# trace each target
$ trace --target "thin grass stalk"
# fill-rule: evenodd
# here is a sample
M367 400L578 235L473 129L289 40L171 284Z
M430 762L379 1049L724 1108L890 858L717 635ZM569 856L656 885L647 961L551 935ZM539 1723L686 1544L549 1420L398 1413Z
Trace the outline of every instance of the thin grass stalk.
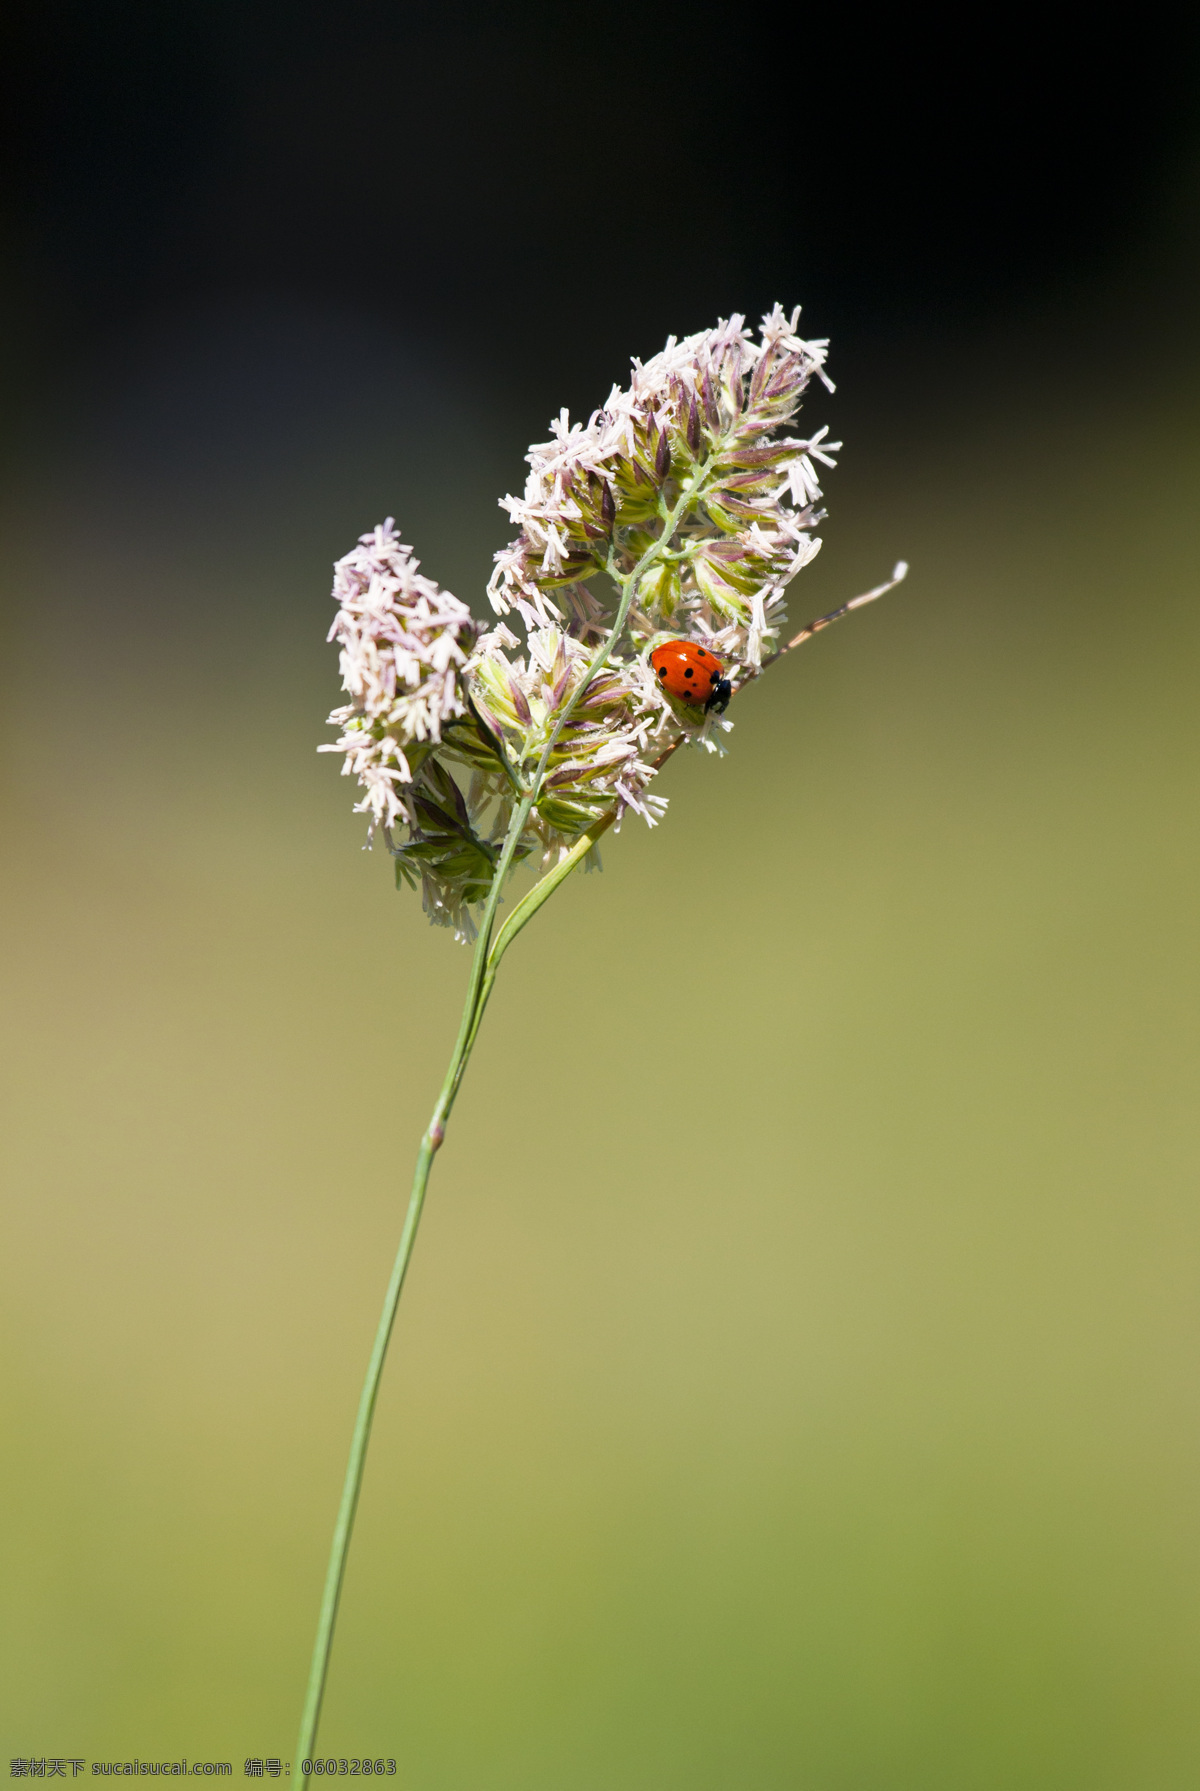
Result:
M496 914L514 856L540 790L553 749L587 689L606 664L624 628L639 582L651 565L669 549L676 526L709 469L699 467L672 508L662 513L662 532L627 576L609 570L622 592L614 622L557 721L512 816L481 919L458 1036L435 1107L419 1149L407 1212L360 1397L327 1570L293 1766L298 1775L314 1754L336 1622L382 1372L423 1209L433 1160L444 1141L446 1124L458 1093L503 952L617 816L614 805L520 901L492 946Z

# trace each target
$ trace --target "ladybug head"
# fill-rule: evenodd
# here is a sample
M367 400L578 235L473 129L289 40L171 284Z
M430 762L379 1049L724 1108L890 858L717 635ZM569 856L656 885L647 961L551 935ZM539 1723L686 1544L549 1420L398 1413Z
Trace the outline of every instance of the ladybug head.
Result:
M722 677L714 682L710 695L705 705L706 711L714 711L718 713L723 713L727 707L733 693L731 682L728 678Z

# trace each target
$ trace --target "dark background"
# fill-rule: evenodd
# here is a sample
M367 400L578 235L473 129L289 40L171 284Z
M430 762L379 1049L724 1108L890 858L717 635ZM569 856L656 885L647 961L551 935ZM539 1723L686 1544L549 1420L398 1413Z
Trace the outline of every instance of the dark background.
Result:
M845 438L819 558L792 587L796 625L911 563L905 586L803 648L737 701L728 758L676 755L663 827L624 826L599 877L571 879L508 956L437 1170L383 1388L329 1686L327 1751L398 1757L397 1785L444 1791L1192 1791L1200 1774L1200 1216L1199 444L1197 51L1194 25L1163 12L797 10L119 3L5 10L0 565L0 1134L5 1276L0 1308L0 1757L288 1757L346 1444L409 1170L454 1034L467 958L397 894L319 740L337 695L328 564L389 512L432 574L478 607L526 447L563 403L584 414L666 337L798 301L839 385L803 412Z
M1118 18L1092 9L1006 7L946 16L912 9L787 9L774 16L716 5L488 6L397 4L114 4L13 6L8 11L5 87L8 298L26 381L65 360L72 372L165 313L251 293L358 310L428 342L430 355L541 411L567 397L575 406L597 401L629 353L736 309L754 317L781 295L802 294L809 328L848 344L959 331L1120 278L1152 243L1193 272L1198 28L1185 9Z

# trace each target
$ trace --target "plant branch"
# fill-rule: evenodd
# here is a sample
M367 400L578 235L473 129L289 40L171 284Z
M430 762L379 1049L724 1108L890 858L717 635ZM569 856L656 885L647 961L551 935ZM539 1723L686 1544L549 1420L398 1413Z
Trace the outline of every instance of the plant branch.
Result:
M420 1143L408 1206L359 1401L329 1559L293 1770L298 1776L313 1756L334 1632L382 1372L425 1201L433 1161L444 1140L446 1128L503 956L512 942L618 817L618 804L600 815L515 906L497 933L496 919L504 888L544 782L551 756L569 721L622 638L641 579L656 561L678 561L690 551L671 547L682 518L701 497L713 463L712 457L693 468L672 506L660 495L661 532L627 574L617 568L615 547L610 549L606 568L621 593L613 622L550 730L531 777L511 764L503 738L497 742L497 755L517 799L493 871L479 926L458 1034L432 1116ZM904 574L899 566L893 580L809 624L775 655L776 659L842 616L881 595ZM681 735L661 752L654 769L661 768L688 736Z
M621 635L640 579L662 551L667 550L680 516L701 485L699 473L665 520L663 534L646 552L628 575L616 574L622 593L613 624L551 730L534 772L514 809L493 874L477 937L460 1026L448 1069L419 1149L408 1207L360 1398L332 1543L293 1768L298 1776L313 1753L326 1683L332 1642L383 1367L423 1209L433 1161L444 1140L446 1127L501 960L510 943L616 818L616 807L600 818L517 905L493 943L495 920L504 885L541 787L553 749L587 689L607 663ZM501 760L516 785L501 742Z

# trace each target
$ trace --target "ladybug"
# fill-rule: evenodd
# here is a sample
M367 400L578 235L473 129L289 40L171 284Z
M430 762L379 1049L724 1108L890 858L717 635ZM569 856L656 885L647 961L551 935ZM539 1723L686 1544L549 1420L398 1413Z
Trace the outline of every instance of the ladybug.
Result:
M732 696L732 683L723 675L723 662L706 648L692 641L678 638L663 642L651 652L649 659L661 687L669 696L687 704L720 713L725 710Z

